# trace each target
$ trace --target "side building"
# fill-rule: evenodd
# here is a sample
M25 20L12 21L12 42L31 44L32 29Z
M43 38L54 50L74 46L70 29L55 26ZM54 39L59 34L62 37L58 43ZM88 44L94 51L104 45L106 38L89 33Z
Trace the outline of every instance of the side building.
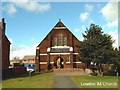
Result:
M9 68L10 62L9 62L10 48L10 44L11 44L6 35L5 36L6 24L4 21L4 17L0 23L0 70L3 70L1 72L3 73L1 74L0 75L3 75L1 76L3 80L4 79L10 76L12 76L12 74L10 73L12 73Z
M36 69L35 67L36 71L35 69L36 72L40 72L42 71L60 68L79 68L81 63L78 57L78 50L77 45L81 43L80 42L71 32L60 20L58 22L48 34L36 48L36 59L35 63Z
M1 59L2 63L2 67L0 68L4 69L8 69L10 64L9 60L10 50L10 44L11 44L6 35L5 36L5 32L6 28L5 30L6 24L4 21L4 17L0 23L0 45L1 55L2 59L1 57L2 61Z

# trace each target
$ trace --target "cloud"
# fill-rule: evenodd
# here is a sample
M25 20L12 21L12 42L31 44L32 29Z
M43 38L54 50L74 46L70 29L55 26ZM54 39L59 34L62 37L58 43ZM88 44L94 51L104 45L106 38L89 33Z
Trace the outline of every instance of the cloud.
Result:
M3 11L4 11L11 15L12 14L16 13L17 11L15 5L10 3L11 4L7 4L4 8L3 6Z
M27 2L16 2L15 5L21 8L26 10L27 11L34 11L37 12L35 11L40 12L48 11L50 8L50 4L48 3L42 3L29 1Z
M34 1L38 1L36 0L5 0L7 1L4 0L4 2L23 2Z
M109 2L109 3L105 5L106 6L102 8L101 11L100 11L105 18L108 22L112 22L118 20L118 3L116 2Z
M84 39L84 37L80 37L80 39L78 40L83 41Z
M93 10L93 5L87 4L86 4L84 6L85 11L80 13L80 20L83 22L87 21L89 22L93 21L90 19L90 14Z
M118 35L118 44L120 48L120 32Z
M113 31L110 31L108 34L112 36L112 40L115 40L115 44L114 42L113 44L114 47L118 47L118 34L117 30Z
M75 33L79 32L80 30L79 29L75 29L74 32Z
M18 46L11 46L10 55L10 60L14 58L15 57L19 57L21 59L26 55L35 55L36 53L35 54L36 50L35 52L37 44L34 44L31 46L22 45Z
M91 12L93 10L93 6L89 4L85 4L85 6L84 6L86 11Z
M80 19L84 22L88 19L89 15L89 13L87 12L82 13L80 15Z
M87 35L85 33L86 29L86 26L84 25L81 26L81 32L83 33L81 33L81 37L78 39L81 41L85 40L84 39L83 35L82 35L83 34Z
M108 2L100 11L103 16L107 22L108 23L104 26L104 30L105 28L112 29L112 31L109 32L109 33L113 38L113 40L116 40L114 44L112 45L115 47L119 46L118 45L118 33L117 32L118 30L115 31L114 29L114 32L113 29L118 28L118 3L116 2Z
M115 27L118 26L118 21L116 20L117 21L109 22L108 21L107 26L111 28L111 27Z
M24 0L20 1L12 0L12 2L8 2L10 3L4 5L3 7L3 11L5 11L9 14L15 14L18 8L20 8L27 11L32 12L45 12L49 10L50 10L51 6L50 3L42 3L29 0Z

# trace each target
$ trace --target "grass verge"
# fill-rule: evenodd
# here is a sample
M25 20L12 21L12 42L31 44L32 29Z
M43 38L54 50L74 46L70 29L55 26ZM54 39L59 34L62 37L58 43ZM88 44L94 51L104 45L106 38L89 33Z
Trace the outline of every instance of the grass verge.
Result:
M43 73L45 74L40 74L29 77L23 77L15 78L4 80L2 82L2 88L52 88L53 82L53 74L51 73Z
M118 88L118 77L116 76L105 76L101 77L95 76L72 76L72 80L81 88Z

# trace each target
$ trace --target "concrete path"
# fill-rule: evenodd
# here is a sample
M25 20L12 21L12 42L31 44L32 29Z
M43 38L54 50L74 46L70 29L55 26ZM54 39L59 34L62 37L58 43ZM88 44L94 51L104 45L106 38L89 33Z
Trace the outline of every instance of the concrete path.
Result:
M53 73L54 73L55 76L75 76L86 75L90 75L90 71L91 70L87 69L85 71L82 69L54 69Z
M84 73L78 72L66 72L60 73L62 72L58 72L53 74L55 75L53 76L78 76L83 75L87 75L87 74L83 72Z
M54 76L54 88L71 88L71 89L72 90L72 88L78 88L80 87L77 87L77 86L72 80L69 76Z

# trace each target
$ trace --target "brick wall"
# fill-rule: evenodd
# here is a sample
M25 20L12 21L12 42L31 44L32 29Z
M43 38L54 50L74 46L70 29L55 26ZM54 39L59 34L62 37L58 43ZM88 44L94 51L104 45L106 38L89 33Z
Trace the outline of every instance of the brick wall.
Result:
M13 77L19 76L28 72L26 70L24 67L18 67L16 68L6 68L2 69L2 79L5 79Z
M8 68L10 64L9 62L9 58L10 48L10 43L5 35L4 37L3 35L2 42L2 68Z

